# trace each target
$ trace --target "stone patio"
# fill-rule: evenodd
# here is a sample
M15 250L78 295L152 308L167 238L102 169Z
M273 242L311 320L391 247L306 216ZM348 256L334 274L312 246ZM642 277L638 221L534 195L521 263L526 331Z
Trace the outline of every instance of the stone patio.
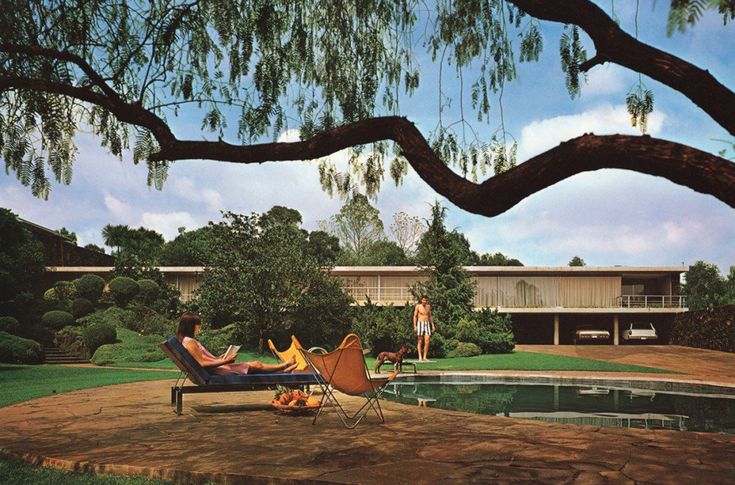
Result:
M735 435L563 425L424 408L383 401L387 424L380 424L373 415L353 430L346 430L331 410L312 427L311 418L279 415L267 405L273 393L259 392L185 396L183 416L173 414L169 405L171 381L160 381L120 385L61 394L3 408L0 417L0 454L72 470L141 475L184 483L204 483L209 480L230 484L291 483L387 483L393 484L486 482L501 483L531 482L552 483L733 483L735 479ZM675 369L686 367L695 372L685 377L697 380L733 382L727 368L734 355L683 348L665 348L663 353L647 348L557 347L547 349L534 347L523 350L551 351L584 357L605 355L607 359ZM651 378L670 378L659 374ZM347 402L359 405L352 397Z

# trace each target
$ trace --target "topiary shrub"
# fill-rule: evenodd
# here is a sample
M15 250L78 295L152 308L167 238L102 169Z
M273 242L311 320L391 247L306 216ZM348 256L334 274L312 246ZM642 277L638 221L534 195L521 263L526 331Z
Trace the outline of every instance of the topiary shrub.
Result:
M158 298L161 292L161 288L154 280L148 279L142 279L137 282L139 286L138 300L142 303L146 305L153 305Z
M454 350L450 351L446 356L451 358L458 357L467 357L476 356L481 354L481 350L479 346L473 343L469 342L459 342Z
M94 311L94 307L91 301L85 298L78 298L73 301L71 308L72 310L72 315L77 319L86 316Z
M8 316L0 317L0 332L5 332L16 336L20 328L20 324L16 318Z
M0 362L18 364L38 364L42 362L43 356L41 345L35 341L15 336L8 333L0 331Z
M104 280L100 276L92 274L86 274L81 277L73 281L77 294L80 298L84 298L92 302L97 302L102 297L105 284Z
M84 328L84 332L83 335L85 344L90 354L94 354L97 349L102 345L116 342L116 330L114 326L105 322L98 322Z
M125 307L135 298L139 291L139 284L134 280L127 277L116 277L110 281L109 286L111 296L117 305L121 307Z
M75 286L72 282L68 281L57 281L53 287L59 300L70 300L74 299L77 295L77 291Z
M488 354L493 354L510 353L513 351L515 344L513 334L506 332L485 334L481 335L480 344L483 353Z
M59 330L67 326L73 325L75 322L74 316L70 313L64 311L58 310L53 310L45 313L42 317L42 322L48 327L57 330Z

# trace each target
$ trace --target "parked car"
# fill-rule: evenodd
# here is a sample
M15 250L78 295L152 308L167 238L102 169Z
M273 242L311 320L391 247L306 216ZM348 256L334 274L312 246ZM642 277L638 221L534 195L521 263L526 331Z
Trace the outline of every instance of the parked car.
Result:
M656 330L652 323L642 324L631 323L629 328L623 331L623 340L656 340L658 337Z
M599 329L592 326L581 326L576 329L574 341L575 345L579 343L599 341L609 341L610 337L610 332L606 330Z

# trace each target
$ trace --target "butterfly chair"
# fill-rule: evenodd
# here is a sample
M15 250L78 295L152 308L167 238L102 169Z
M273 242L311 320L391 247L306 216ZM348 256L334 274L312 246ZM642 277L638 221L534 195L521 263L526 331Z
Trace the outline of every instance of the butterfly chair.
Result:
M295 372L313 372L305 358L298 349L299 347L298 341L292 335L292 342L289 348L283 351L278 351L271 339L268 339L268 346L273 355L282 362L288 362L291 358L295 358L297 365Z
M320 407L315 416L312 424L315 424L325 406L332 404L345 427L352 430L366 416L370 409L374 410L381 422L385 422L379 400L387 384L393 380L398 374L398 369L387 377L371 379L364 357L362 346L358 336L354 334L348 334L336 350L325 354L315 353L303 349L294 337L292 340L311 367L317 371L317 379L324 396ZM349 414L338 400L335 390L351 396L362 396L367 400L354 414Z

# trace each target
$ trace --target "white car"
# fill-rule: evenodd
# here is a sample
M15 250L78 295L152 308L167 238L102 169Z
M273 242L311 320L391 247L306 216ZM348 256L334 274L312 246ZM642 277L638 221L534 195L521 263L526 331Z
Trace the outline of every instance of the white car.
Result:
M574 341L575 345L579 343L585 342L604 341L609 341L610 337L610 332L606 330L598 329L591 326L582 326L577 328L575 335Z
M655 327L650 322L648 325L642 324L637 324L631 323L629 328L623 331L622 335L624 340L656 340L658 337Z

